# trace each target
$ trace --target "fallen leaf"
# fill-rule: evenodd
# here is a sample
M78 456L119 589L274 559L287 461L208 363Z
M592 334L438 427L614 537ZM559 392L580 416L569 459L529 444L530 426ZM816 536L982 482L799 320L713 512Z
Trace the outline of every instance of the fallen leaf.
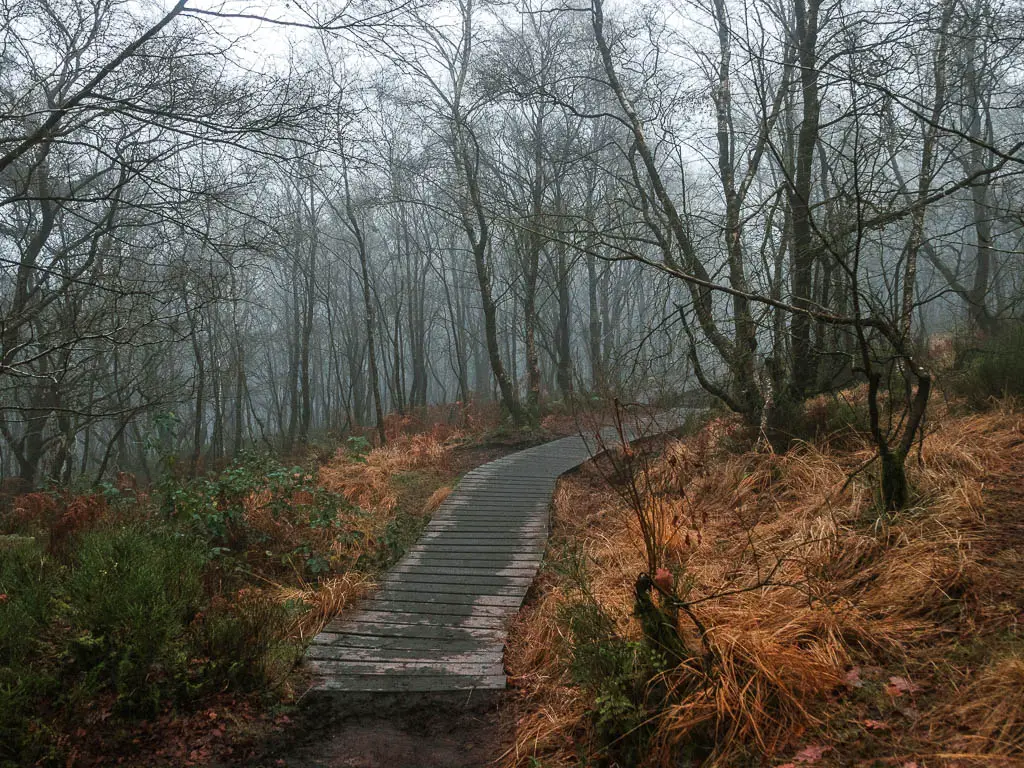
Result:
M864 684L860 676L861 671L859 667L853 667L845 674L845 682L848 687L853 688L861 688Z
M871 730L889 730L889 725L882 721L871 719L866 719L862 721L865 727Z
M833 747L825 745L811 745L798 752L795 756L794 761L798 763L809 764L814 763L820 760L826 752L830 751Z
M889 683L885 688L886 693L894 698L901 696L905 693L913 694L921 690L921 686L904 677L892 676L889 679Z

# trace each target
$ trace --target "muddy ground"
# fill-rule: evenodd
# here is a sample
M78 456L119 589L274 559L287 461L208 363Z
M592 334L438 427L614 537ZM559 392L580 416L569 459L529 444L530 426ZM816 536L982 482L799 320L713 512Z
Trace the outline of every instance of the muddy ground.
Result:
M502 705L507 692L486 691L437 694L361 694L319 698L303 701L298 714L284 733L279 733L260 758L248 764L278 768L480 768L493 762L511 746L511 730L507 725Z

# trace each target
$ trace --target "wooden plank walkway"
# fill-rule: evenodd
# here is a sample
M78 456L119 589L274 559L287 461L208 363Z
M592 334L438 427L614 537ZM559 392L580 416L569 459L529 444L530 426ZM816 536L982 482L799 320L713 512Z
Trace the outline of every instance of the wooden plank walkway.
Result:
M495 460L466 474L432 518L420 540L384 578L379 591L355 610L331 622L313 641L306 656L316 676L313 692L346 692L444 691L505 688L503 661L507 622L519 609L542 560L549 527L549 507L558 477L592 457L594 442L577 436L561 439Z

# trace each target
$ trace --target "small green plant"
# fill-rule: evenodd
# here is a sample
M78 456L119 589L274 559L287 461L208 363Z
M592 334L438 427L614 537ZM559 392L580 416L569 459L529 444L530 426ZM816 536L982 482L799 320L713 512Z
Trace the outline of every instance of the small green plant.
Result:
M366 461L366 455L370 452L372 447L368 439L362 435L356 436L347 437L346 443L347 449L351 458L358 461Z
M568 631L569 670L574 682L593 695L593 718L598 737L610 755L620 764L635 764L643 752L643 746L648 736L646 693L648 682L664 665L663 659L645 643L628 640L617 635L613 621L596 602L587 600L566 605L559 618Z
M378 572L390 567L419 539L428 522L427 516L413 515L400 511L388 522L380 538L379 546L362 553L356 563L358 569L368 572Z

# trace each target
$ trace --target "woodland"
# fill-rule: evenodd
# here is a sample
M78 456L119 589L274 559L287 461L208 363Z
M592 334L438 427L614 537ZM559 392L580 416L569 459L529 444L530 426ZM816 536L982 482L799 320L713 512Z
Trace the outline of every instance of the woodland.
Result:
M520 447L673 408L689 414L684 428L609 452L559 484L547 559L513 629L505 661L511 685L469 766L1011 765L1024 757L1024 589L1024 444L1018 398L1024 390L1024 5L1018 0L175 0L0 0L0 765L306 765L303 650L312 636L366 592L414 541L463 472Z

